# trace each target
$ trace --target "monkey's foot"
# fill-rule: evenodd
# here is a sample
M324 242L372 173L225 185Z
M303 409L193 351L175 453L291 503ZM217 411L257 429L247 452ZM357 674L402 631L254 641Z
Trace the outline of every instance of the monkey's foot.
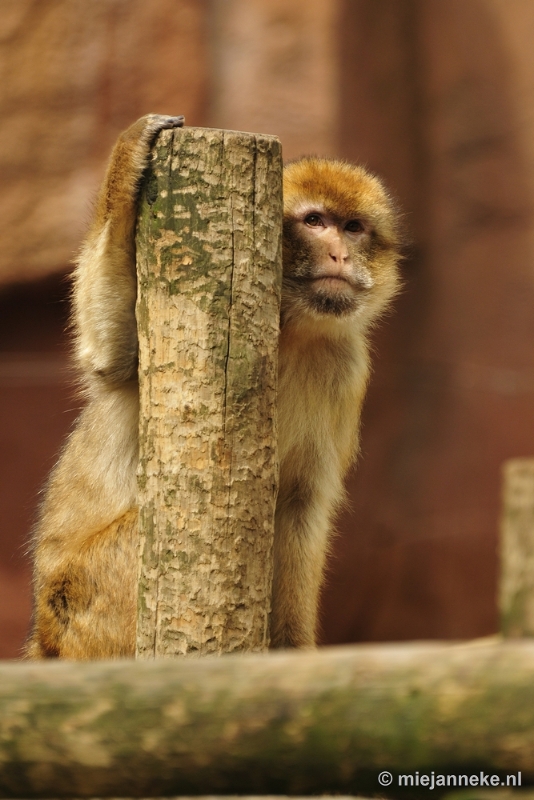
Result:
M161 130L183 127L185 120L184 115L175 116L152 114L147 114L139 119L128 128L119 138L119 143L139 142L146 151L147 156L152 143Z
M148 124L148 128L155 131L180 127L184 127L185 119L184 115L173 116L153 114L149 114L145 118Z
M161 130L178 128L183 127L186 118L182 115L176 116L171 116L154 114L150 114L142 118L145 123L143 134L148 140L152 140L158 135Z

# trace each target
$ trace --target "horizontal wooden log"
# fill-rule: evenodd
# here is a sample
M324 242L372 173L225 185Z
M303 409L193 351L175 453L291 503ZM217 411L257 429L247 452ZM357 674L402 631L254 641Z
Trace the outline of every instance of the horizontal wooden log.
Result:
M397 773L439 774L522 773L522 786L534 782L534 642L511 642L474 645L414 644L334 648L318 652L256 654L216 657L89 663L0 663L0 797L148 797L193 794L298 794L330 792L399 794ZM392 773L391 787L379 786L378 774L385 769Z

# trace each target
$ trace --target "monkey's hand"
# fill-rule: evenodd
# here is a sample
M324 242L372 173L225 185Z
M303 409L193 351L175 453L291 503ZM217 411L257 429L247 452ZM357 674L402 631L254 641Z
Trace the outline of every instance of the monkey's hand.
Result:
M76 350L77 360L89 385L116 387L136 377L137 364L137 334L135 316L136 285L135 262L135 228L139 188L142 177L148 163L152 144L161 130L183 127L185 117L148 114L137 121L121 134L112 152L103 184L97 199L95 217L88 236L81 250L75 275L74 296L74 314L76 325Z

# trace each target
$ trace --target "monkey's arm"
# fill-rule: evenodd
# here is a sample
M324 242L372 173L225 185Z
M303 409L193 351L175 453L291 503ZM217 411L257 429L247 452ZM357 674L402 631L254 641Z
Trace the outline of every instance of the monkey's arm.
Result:
M307 488L295 484L292 491L279 498L276 515L276 532L274 548L274 572L271 619L271 647L277 648L298 647L313 647L316 639L316 622L319 591L323 574L328 541L329 519L325 517L319 504L309 497Z
M316 641L317 615L320 593L328 551L332 519L344 496L343 479L345 470L340 467L337 455L333 450L312 460L308 452L306 467L298 470L299 474L289 475L281 464L280 489L276 512L274 552L274 572L271 626L271 647L313 647Z
M112 152L103 184L98 195L94 220L78 259L74 282L74 316L76 331L76 358L90 387L115 386L135 377L137 362L137 339L135 315L136 284L135 269L135 228L139 187L143 173L148 163L151 144L161 130L183 126L184 118L150 114L137 121L120 136Z
M280 338L280 358L278 412L280 479L275 521L274 564L271 628L271 647L311 647L315 644L319 598L334 517L345 497L344 478L358 451L361 408L369 375L368 348L363 338L335 342L335 350L328 342L297 340L290 332L282 330Z

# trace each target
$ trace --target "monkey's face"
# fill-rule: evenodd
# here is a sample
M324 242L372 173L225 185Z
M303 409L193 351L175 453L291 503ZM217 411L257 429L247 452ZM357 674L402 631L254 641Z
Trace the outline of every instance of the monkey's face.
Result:
M307 158L289 165L284 172L284 230L282 314L282 324L311 317L317 320L353 318L365 325L370 324L386 306L397 288L398 239L396 233L396 215L391 202L380 181L362 168L324 159Z
M365 295L372 291L374 282L366 255L369 249L369 226L364 220L356 217L347 219L329 212L320 204L303 204L285 225L285 279L301 297L301 302L307 304L309 308L319 314L342 316L355 312L364 301Z

